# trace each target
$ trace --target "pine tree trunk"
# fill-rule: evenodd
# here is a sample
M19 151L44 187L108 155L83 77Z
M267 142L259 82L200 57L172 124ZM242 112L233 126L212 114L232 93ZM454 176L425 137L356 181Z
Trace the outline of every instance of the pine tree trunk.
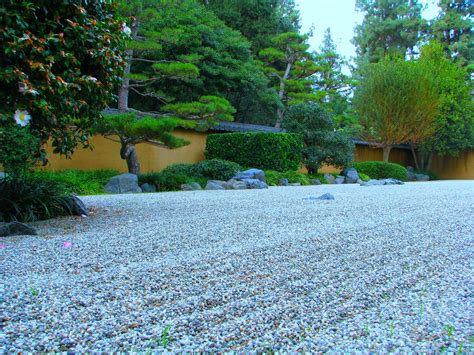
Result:
M283 104L283 100L285 96L285 82L288 78L292 67L292 62L289 62L285 71L284 75L280 78L279 97L282 104ZM285 112L284 108L279 108L277 111L277 120L275 126L275 128L280 128L284 118L284 114Z
M431 166L433 158L433 153L430 153L428 157L427 163L425 169L426 170L428 171L431 170Z
M122 143L121 152L120 152L122 159L125 159L127 163L128 171L128 172L132 174L139 175L140 171L140 165L138 157L136 150L135 145L130 143Z
M121 86L119 90L118 99L118 107L119 111L124 112L128 110L129 87L130 81L128 77L130 73L131 69L133 54L133 50L127 48L126 52L126 57L127 63L125 68L122 82ZM132 39L136 37L138 32L138 27L139 25L137 20L131 25L131 37Z
M383 160L384 162L388 162L389 160L389 155L392 148L392 146L384 146L383 149Z

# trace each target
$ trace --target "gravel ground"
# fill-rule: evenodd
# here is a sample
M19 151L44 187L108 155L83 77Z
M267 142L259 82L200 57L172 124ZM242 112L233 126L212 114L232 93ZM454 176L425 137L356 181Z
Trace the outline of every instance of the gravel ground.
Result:
M442 181L426 183L408 183L402 186L373 186L343 185L271 188L267 190L209 191L83 197L86 204L94 209L90 218L66 218L36 223L40 236L2 238L5 248L0 249L0 351L133 351L162 350L255 351L367 351L474 352L473 276L474 214L474 181ZM327 192L336 196L334 201L307 199Z

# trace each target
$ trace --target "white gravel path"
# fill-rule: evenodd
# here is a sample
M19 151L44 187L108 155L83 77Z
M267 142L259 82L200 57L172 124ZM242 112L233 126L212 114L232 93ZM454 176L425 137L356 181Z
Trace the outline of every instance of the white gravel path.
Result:
M252 351L417 351L421 352L474 351L473 265L474 225L474 181L442 181L426 183L410 183L400 186L373 186L343 185L271 188L267 190L209 191L83 197L86 204L95 208L90 218L67 218L35 223L41 236L2 238L3 247L0 251L0 351L131 351L163 350L162 331L169 324L167 350ZM334 201L304 199L327 192L336 196ZM63 242L73 243L66 249Z

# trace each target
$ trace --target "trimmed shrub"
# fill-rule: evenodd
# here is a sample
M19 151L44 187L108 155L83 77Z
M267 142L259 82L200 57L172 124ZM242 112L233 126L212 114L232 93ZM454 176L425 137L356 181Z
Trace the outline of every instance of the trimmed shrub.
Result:
M14 177L0 180L0 222L18 221L27 222L52 218L69 214L65 212L73 210L68 199L70 195L64 185L57 181L51 180L40 181L29 177Z
M280 171L296 170L300 167L303 145L303 138L301 134L279 133L249 132L237 133L210 134L207 139L206 150L205 154L207 159L223 159L235 162L242 166L263 169L269 169Z
M389 163L381 161L366 161L362 162L357 162L353 164L354 168L360 173L365 174L369 176L373 179L394 178L403 181L407 181L407 169L399 164L393 163Z
M198 163L194 165L195 173L199 176L204 177L209 179L218 180L228 180L235 176L237 172L241 170L241 166L234 162L218 159L213 159L209 160L205 160Z
M138 175L138 179L139 185L144 183L148 183L156 186L157 192L176 191L181 189L181 184L188 184L196 181L196 179L185 174L179 173L175 173L167 171L162 171L160 172L152 172Z
M299 183L302 185L309 185L311 177L307 174L301 173L295 171L291 171L281 172L273 170L265 170L265 175L266 181L268 185L274 186L278 185L280 179L284 179L284 178L288 179L288 183Z
M366 175L366 174L358 172L359 177L362 181L366 182L370 180L371 179L370 176Z
M50 181L54 181L59 183L64 186L65 190L70 194L83 195L95 195L104 193L103 189L111 177L119 174L119 172L114 170L107 170L102 170L89 171L73 170L67 170L54 172L46 171L36 171L30 175L32 179L39 182Z
M181 163L183 164L173 164L168 166L160 172L162 172L168 174L172 174L183 175L192 176L196 175L196 168L195 164Z

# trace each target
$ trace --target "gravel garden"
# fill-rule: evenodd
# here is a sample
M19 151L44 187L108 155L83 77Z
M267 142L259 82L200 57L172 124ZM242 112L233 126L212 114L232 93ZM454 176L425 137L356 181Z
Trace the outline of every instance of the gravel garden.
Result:
M473 351L472 248L474 233L474 183L470 181L438 181L388 186L362 186L358 184L274 187L268 189L173 192L166 193L86 196L82 198L89 209L89 217L66 217L31 223L40 233L36 236L15 236L3 238L0 251L2 295L0 349L7 352L30 351L266 351L368 351L469 352ZM332 193L334 200L316 200L323 193Z

